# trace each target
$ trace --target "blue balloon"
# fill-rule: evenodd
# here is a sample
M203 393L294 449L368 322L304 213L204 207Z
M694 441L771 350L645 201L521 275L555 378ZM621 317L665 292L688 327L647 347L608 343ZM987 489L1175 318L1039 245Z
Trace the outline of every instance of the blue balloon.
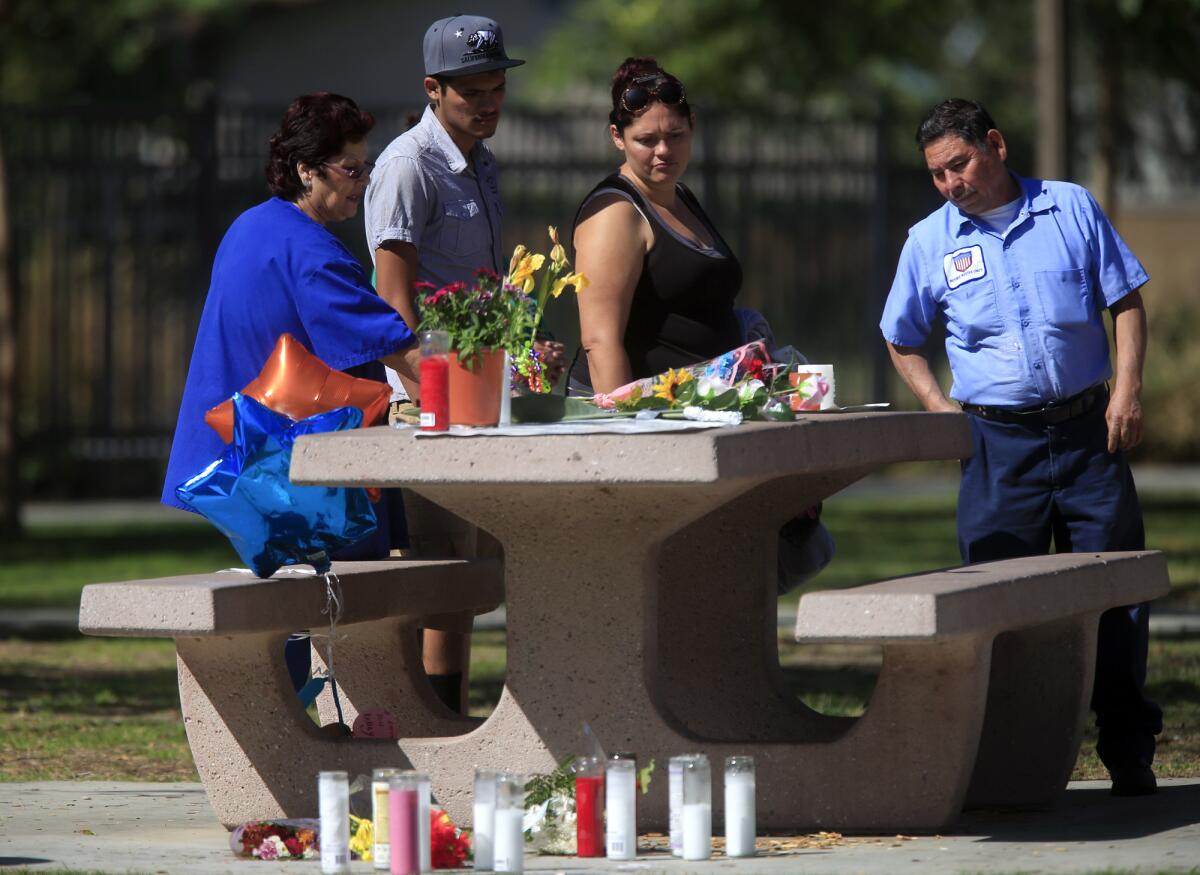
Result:
M241 559L261 578L268 578L286 564L312 564L320 574L330 569L330 551L368 537L378 525L365 489L293 485L288 478L294 440L301 435L359 428L363 413L356 407L337 408L295 422L252 399L235 392L233 441L217 460L176 488L176 497L212 522L231 542Z

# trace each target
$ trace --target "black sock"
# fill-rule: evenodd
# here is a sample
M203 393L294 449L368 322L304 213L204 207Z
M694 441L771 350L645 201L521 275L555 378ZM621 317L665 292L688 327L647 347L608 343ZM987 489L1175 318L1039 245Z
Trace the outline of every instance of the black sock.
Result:
M427 677L439 699L449 708L456 713L462 713L461 693L462 679L462 672L447 674L429 674Z

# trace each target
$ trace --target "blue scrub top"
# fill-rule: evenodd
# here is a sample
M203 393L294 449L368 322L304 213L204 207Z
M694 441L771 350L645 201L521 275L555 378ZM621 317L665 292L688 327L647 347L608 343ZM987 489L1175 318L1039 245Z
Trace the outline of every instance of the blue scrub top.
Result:
M1023 193L1019 212L1007 229L998 232L948 202L910 230L880 324L883 337L897 346L920 347L938 318L946 324L946 349L954 380L950 395L960 402L1011 408L1035 407L1068 398L1112 376L1103 310L1147 282L1148 276L1087 190L1070 183L1017 178Z
M174 495L175 488L214 461L226 446L204 420L204 413L256 378L283 332L291 334L332 369L354 369L411 345L416 339L397 312L374 292L360 264L336 237L292 204L274 197L242 214L230 227L218 249L186 381L161 499L164 504L188 510ZM373 378L384 379L380 365ZM357 376L369 376L358 369Z

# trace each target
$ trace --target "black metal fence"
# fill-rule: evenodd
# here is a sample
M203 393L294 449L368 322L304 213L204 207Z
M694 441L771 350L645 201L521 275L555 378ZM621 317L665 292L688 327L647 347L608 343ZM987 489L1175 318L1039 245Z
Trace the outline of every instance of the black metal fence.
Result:
M18 327L18 438L23 477L30 495L155 495L166 456L217 242L233 217L265 196L263 177L267 141L280 116L280 107L211 106L198 110L126 106L44 111L0 110L0 138L6 163L16 259ZM740 302L767 314L778 337L816 359L837 364L839 397L846 401L879 400L886 391L886 358L875 327L906 226L937 203L925 174L888 156L888 120L770 119L704 114L688 179L743 262L745 281ZM548 223L567 230L581 196L617 163L600 112L533 113L509 110L493 145L501 161L507 249L521 241L542 249ZM377 152L420 108L394 107L380 113L372 145ZM564 298L547 319L568 343L577 335L573 303ZM334 229L364 261L367 257L360 218Z

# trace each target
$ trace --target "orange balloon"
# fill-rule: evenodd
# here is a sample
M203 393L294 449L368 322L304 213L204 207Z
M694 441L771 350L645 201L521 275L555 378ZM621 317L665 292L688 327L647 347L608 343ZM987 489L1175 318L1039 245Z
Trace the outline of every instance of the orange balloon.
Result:
M358 407L363 413L363 428L375 424L386 414L391 394L390 385L377 381L352 377L341 371L331 369L291 335L285 333L280 336L274 349L257 377L241 390L242 394L253 398L274 411L298 420L326 411L346 406ZM205 420L227 444L233 440L233 401L229 399L205 412Z

